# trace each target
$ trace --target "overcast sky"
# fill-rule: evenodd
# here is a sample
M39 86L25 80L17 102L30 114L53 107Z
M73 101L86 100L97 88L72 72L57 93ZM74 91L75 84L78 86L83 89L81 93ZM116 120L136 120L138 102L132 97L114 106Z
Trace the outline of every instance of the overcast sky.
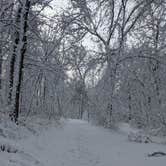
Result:
M60 12L61 10L66 8L68 4L68 0L54 0L50 3L50 7L51 5L52 9L51 8L47 8L45 9L45 13L49 16L51 16L55 14Z

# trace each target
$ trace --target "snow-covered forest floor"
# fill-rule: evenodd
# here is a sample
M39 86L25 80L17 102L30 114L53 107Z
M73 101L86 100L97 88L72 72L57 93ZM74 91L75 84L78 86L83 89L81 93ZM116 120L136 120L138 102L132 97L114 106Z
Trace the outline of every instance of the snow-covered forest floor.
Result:
M11 122L3 120L1 120L0 139L1 146L0 159L0 166L165 166L166 160L166 156L154 157L148 157L148 154L158 151L166 152L166 145L161 144L149 143L140 143L130 142L127 136L127 132L132 132L130 128L126 125L120 125L120 129L116 131L95 126L85 121L77 120L64 120L60 123L50 122L41 119L35 120L31 119L31 121L27 121L25 125L20 125L18 126Z

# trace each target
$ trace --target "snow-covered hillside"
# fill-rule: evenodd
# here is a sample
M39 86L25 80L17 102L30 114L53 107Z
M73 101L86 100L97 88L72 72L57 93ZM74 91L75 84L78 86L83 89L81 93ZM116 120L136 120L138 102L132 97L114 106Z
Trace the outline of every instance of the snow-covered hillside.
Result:
M20 132L26 132L27 137L13 139L5 139L5 144L2 139L3 136L0 137L1 143L8 145L9 149L16 149L16 153L15 151L11 153L5 152L0 152L0 166L165 166L166 161L166 157L148 157L148 154L157 151L161 151L166 152L166 148L165 145L162 145L150 143L149 144L129 142L125 134L118 132L120 133L99 127L93 126L88 123L84 121L76 120L65 120L63 124L58 126L53 124L54 123L47 124L47 128L43 130L39 130L40 134L30 134L26 128ZM36 125L33 129L38 129Z

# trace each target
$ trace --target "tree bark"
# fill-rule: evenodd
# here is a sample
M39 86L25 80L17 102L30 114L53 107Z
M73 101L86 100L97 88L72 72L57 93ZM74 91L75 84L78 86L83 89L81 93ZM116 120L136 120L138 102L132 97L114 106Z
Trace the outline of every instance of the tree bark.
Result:
M24 5L23 8L24 9L22 13L22 18L20 26L20 33L22 33L23 34L17 36L21 36L20 43L21 47L19 48L18 46L18 55L14 55L17 56L18 60L18 71L16 70L17 73L13 72L17 75L15 75L16 79L17 77L19 78L15 80L17 81L12 85L16 86L13 88L16 88L16 91L13 92L16 93L12 95L14 95L13 102L13 119L16 123L18 120L20 105L20 97L22 81L23 73L24 63L24 59L26 51L27 45L27 34L28 22L28 18L30 6L30 0L26 0Z
M22 8L20 5L19 7L16 18L16 23L15 23L17 27L16 26L16 30L14 34L14 38L13 51L10 62L9 80L9 91L8 100L8 104L11 104L12 97L12 93L14 78L14 71L17 53L17 48L19 44L20 40L20 28L18 28L21 21L21 18Z

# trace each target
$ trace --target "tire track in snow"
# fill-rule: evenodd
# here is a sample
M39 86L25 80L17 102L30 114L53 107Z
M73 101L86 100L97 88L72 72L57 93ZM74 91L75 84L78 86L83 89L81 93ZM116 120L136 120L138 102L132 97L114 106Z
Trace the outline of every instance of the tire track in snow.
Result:
M76 138L75 140L77 148L76 152L78 156L78 160L80 161L80 164L87 166L96 166L100 163L100 159L99 156L91 152L90 151L88 147L88 137L86 136L86 132L83 127L82 129L81 126L77 132L76 131L77 135L76 133Z

